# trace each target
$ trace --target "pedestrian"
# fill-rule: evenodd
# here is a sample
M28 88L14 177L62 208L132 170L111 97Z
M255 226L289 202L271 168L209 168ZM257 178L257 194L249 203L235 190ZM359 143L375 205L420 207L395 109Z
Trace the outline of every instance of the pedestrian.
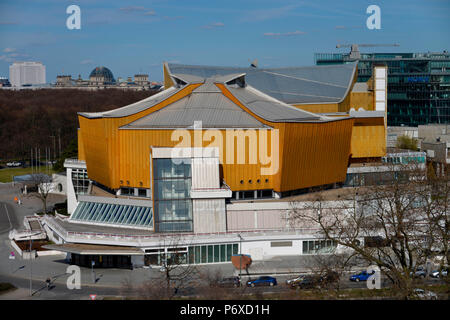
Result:
M50 288L51 280L52 279L48 278L46 280L47 289L49 290Z

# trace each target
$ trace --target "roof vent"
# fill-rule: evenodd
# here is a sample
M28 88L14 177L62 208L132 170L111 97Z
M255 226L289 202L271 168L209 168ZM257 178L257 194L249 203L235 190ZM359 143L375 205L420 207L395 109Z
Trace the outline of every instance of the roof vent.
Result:
M234 85L242 88L246 86L245 77L245 73L244 75L237 77L225 83L228 85Z
M183 80L182 79L172 75L172 79L173 78L175 82L177 87L179 87L183 86L187 84L187 82Z

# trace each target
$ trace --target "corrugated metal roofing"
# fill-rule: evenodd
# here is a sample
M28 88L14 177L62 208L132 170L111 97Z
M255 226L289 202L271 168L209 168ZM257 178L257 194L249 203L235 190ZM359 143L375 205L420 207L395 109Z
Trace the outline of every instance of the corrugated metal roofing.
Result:
M334 103L341 102L345 97L349 89L356 71L356 63L340 65L322 66L278 68L264 69L249 67L250 68L207 66L198 66L175 64L167 64L170 74L188 74L203 78L207 78L223 76L229 74L239 74L246 73L246 82L255 88L281 101L291 104L324 103Z
M157 94L151 96L147 98L126 106L112 110L103 112L87 113L79 112L78 114L85 117L90 118L97 118L118 117L122 117L131 115L147 109L155 105L168 98L180 90L180 88L172 87Z
M121 128L185 128L192 127L195 121L202 121L202 128L262 128L266 127L265 125L239 107L226 97L222 93L215 84L207 79L206 83L196 89L189 95L161 109L131 123Z
M249 86L243 88L227 86L228 88L235 97L255 114L271 122L287 122L310 121L322 120L322 116L308 112L286 104L269 97Z

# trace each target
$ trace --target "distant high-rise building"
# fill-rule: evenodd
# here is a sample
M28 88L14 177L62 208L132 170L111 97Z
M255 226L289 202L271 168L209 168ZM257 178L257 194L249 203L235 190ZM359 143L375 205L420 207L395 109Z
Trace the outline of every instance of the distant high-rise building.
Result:
M353 45L351 53L315 53L315 61L317 65L327 65L351 63L358 60L358 81L365 82L372 76L373 65L382 64L388 66L387 99L387 121L389 126L415 126L432 123L445 124L450 123L450 55L447 51L435 53L360 53L357 47Z
M46 84L46 69L44 65L40 62L14 62L10 67L10 79L11 85L17 87L25 85Z
M11 85L8 79L9 78L4 77L0 77L0 87L10 87Z

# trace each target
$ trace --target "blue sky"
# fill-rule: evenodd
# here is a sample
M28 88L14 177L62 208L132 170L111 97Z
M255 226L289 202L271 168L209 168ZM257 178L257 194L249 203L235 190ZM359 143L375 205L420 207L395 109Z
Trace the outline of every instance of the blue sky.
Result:
M363 48L367 52L420 52L450 50L450 0L444 0L323 0L290 1L242 0L237 1L189 0L182 1L160 0L151 1L49 0L32 1L18 0L0 0L0 76L8 76L11 61L41 61L47 66L47 82L54 82L57 74L69 74L86 79L93 67L103 65L111 69L115 77L125 77L140 73L149 73L152 80L162 81L162 61L189 64L235 66L248 66L250 60L257 58L261 67L302 66L314 64L314 52L344 52L349 49L335 49L336 43L400 43L399 47ZM81 30L68 30L66 26L67 14L66 9L71 3L81 7ZM370 30L366 27L367 7L374 4L381 8L381 30Z

